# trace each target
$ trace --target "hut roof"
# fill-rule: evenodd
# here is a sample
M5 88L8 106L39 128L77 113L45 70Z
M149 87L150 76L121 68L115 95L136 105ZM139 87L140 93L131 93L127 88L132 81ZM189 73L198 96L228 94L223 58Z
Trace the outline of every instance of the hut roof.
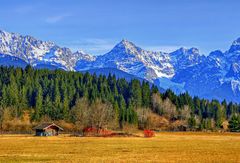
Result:
M43 130L48 128L52 126L54 126L58 128L59 130L63 130L64 129L59 126L53 123L42 123L37 126L32 129L39 130Z

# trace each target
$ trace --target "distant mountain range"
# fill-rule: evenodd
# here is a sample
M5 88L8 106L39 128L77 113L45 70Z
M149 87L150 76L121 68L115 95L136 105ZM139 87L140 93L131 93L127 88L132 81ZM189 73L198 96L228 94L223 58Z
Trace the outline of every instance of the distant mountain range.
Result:
M51 42L42 41L29 36L22 36L18 34L0 31L0 65L20 67L24 67L29 64L36 68L61 69L68 71L87 71L98 74L106 74L110 72L115 74L119 77L124 77L128 79L136 78L141 80L144 79L164 89L170 88L177 93L188 91L193 96L198 96L202 98L224 100L238 102L240 101L240 38L234 41L228 50L224 52L217 50L212 52L207 56L201 54L197 48L181 48L171 53L147 51L126 40L123 40L119 43L109 52L103 55L95 56L87 54L82 51L73 52L68 48L59 47L59 46Z

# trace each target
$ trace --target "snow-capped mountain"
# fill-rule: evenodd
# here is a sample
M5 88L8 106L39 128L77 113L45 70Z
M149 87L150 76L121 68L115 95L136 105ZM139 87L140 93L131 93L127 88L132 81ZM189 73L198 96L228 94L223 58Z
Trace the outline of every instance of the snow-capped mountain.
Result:
M94 56L87 54L82 51L73 52L69 49L60 47L53 43L44 41L38 40L30 36L22 36L18 34L10 33L4 31L0 31L0 65L12 65L18 67L25 67L28 63L37 68L60 69L78 71L86 71L105 74L110 72L118 74L118 76L125 77L129 79L134 77L147 80L162 88L167 89L169 88L173 90L177 93L188 91L192 95L196 95L204 98L211 99L215 98L221 100L225 99L229 101L240 102L240 38L234 41L228 50L225 52L218 50L212 52L206 56L201 54L197 48L181 48L171 53L157 52L148 51L141 48L129 41L123 40L119 43L110 51L104 55Z
M87 54L83 53L84 52L79 51L75 53L72 53L70 49L66 48L62 48L51 42L44 41L38 40L33 37L29 36L23 36L18 34L5 32L6 31L0 31L0 54L17 57L18 58L35 67L44 68L60 68L66 70L74 70L73 68L78 60L83 58L88 59Z
M171 80L177 83L184 83L184 90L190 92L190 94L195 95L206 98L211 98L209 99L215 98L221 100L226 99L229 101L234 101L238 102L240 99L240 57L240 39L236 39L230 47L231 48L224 53L218 50L210 53L207 57L202 57L200 61L195 63L198 63L188 68L185 68L177 73L175 75Z
M160 52L153 52L144 50L139 47L136 46L132 43L126 40L123 40L113 48L109 53L99 56L92 62L87 64L88 65L78 64L75 70L79 71L93 68L115 68L123 71L151 81L155 79L160 77L164 77L171 78L174 74L174 69L170 62L170 58L169 54Z
M188 67L190 67L198 64L202 62L205 57L206 56L200 55L199 49L195 48L185 49L187 48L181 48L171 53L170 54L171 62L174 67L175 70L186 69Z
M91 61L82 61L75 67L77 71L87 70L101 68L115 68L144 79L148 80L165 89L169 88L173 90L177 93L188 91L191 95L195 95L206 98L211 99L213 98L221 100L226 99L229 101L240 101L240 39L237 39L225 53L218 50L212 52L207 56L201 54L197 48L185 49L187 48L181 48L171 53L157 52L146 51L126 40L122 41L118 44L109 52L95 58Z

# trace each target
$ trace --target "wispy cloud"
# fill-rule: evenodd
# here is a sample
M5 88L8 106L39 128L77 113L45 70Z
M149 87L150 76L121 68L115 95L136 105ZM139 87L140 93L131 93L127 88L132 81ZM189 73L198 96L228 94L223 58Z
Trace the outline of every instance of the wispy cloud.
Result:
M87 39L83 39L75 41L69 42L66 44L64 45L70 47L73 51L82 50L83 50L88 53L95 55L97 55L104 54L109 51L115 46L116 42L116 41L109 39L90 38L89 38Z
M13 8L13 12L17 13L18 14L28 14L34 11L35 9L36 8L32 5L23 5L19 6L15 7L17 8Z
M61 15L56 15L47 17L45 20L47 23L52 24L59 22L65 19L66 18L70 17L71 16L73 15L69 14L63 14Z

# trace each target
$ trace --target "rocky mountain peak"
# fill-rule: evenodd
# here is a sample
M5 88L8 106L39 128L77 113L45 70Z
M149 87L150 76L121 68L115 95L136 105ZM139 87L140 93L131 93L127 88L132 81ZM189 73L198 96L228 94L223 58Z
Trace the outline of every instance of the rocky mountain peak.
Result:
M234 53L235 52L240 51L240 38L239 38L234 41L233 42L228 52L230 53Z
M115 51L121 51L126 53L133 54L139 53L142 49L138 47L133 43L125 39L124 39L114 47L113 50L113 51L117 50Z
M199 55L200 53L198 48L193 47L189 49L182 47L181 48L171 53L170 54L174 56L184 56L182 55L186 56L190 55L195 54Z
M76 51L74 54L73 52L73 56L77 57L79 61L80 60L93 61L97 58L96 57L86 53L84 51L80 50Z

